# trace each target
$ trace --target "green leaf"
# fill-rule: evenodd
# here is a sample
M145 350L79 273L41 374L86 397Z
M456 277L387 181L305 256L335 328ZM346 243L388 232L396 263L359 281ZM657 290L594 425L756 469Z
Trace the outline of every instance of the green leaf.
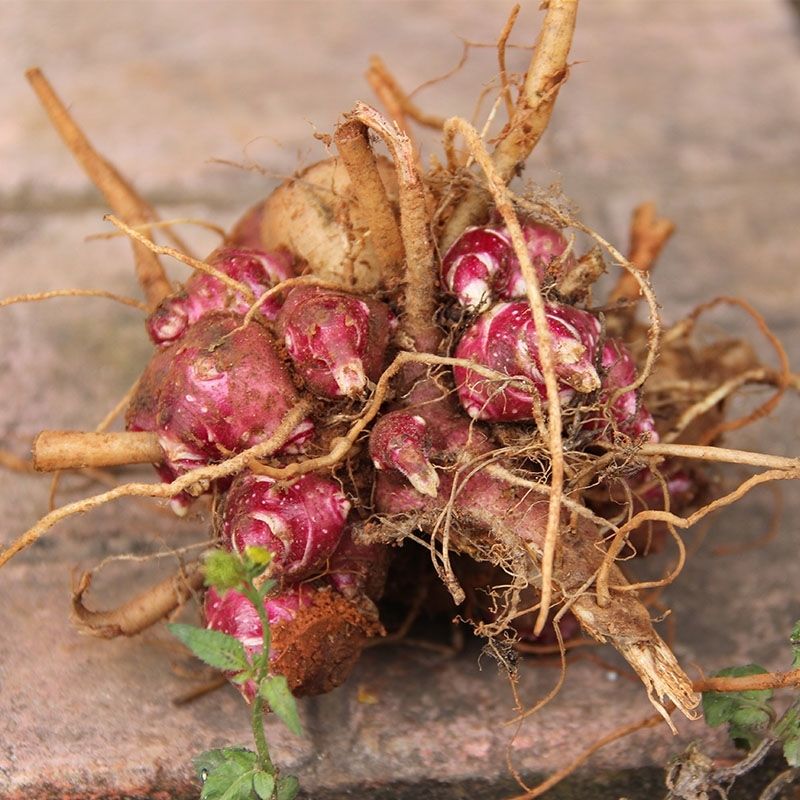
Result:
M789 765L793 767L800 766L800 700L796 700L786 711L774 727L774 732L783 743L783 751Z
M237 673L250 669L250 664L243 646L239 640L227 634L190 625L172 623L167 626L170 632L174 635L190 649L194 655L209 665L219 670Z
M228 747L206 751L195 757L193 761L198 777L201 781L205 782L209 774L224 763L230 762L239 764L246 769L252 769L255 765L257 758L256 753L244 747Z
M252 800L254 770L241 771L238 765L226 762L210 774L204 785L200 800Z
M270 675L263 680L260 686L260 694L268 704L271 710L281 719L291 732L299 736L303 734L302 728L297 711L295 699L291 693L284 675Z
M245 560L253 565L265 568L270 564L274 557L272 552L263 547L252 545L247 545L244 550Z
M793 656L791 665L793 669L800 668L800 621L797 621L792 630L790 637L790 642L792 649Z
M755 733L766 727L772 718L769 702L773 695L772 690L750 690L739 692L705 692L702 699L703 711L707 724L713 728L725 723L729 724L729 732L733 740L743 740L751 747L761 738ZM758 665L752 664L747 666L728 668L715 674L720 677L737 677L767 673L765 669Z
M230 589L235 589L241 586L248 577L247 569L239 556L219 549L208 551L204 559L204 578L206 586L212 586L223 593Z
M272 800L275 789L275 779L273 775L264 771L260 771L255 774L253 780L253 787L260 800Z
M253 777L256 771L257 757L255 753L244 748L231 747L206 752L195 758L195 765L203 784L201 800L252 800Z
M278 779L276 800L294 800L299 791L299 780L294 776L290 775Z

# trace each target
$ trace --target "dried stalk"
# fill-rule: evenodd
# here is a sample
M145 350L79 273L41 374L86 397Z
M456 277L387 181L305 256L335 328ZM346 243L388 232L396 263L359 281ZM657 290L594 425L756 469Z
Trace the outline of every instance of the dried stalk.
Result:
M66 107L40 70L34 67L26 72L27 77L58 133L91 180L102 193L112 210L130 225L139 226L155 221L155 213L137 194L133 188L107 160L97 152L71 117ZM133 242L137 276L150 308L155 308L164 297L171 293L172 287L156 255L137 242Z
M507 184L518 172L540 139L549 122L558 93L568 74L567 59L571 45L577 14L578 0L550 0L546 4L546 14L536 42L533 56L509 126L495 148L492 158L498 177ZM455 209L446 226L441 245L443 251L458 237L465 228L478 222L484 210L485 195L472 186Z
M163 452L156 433L148 432L112 432L43 431L35 438L32 449L34 469L39 472L49 472L65 469L77 469L145 463L158 463L163 461Z
M101 638L111 638L136 635L175 611L203 586L203 571L199 562L194 562L141 593L115 609L104 611L93 611L84 607L83 598L91 585L92 572L87 572L82 575L72 595L72 620L81 632Z
M365 124L358 120L353 119L338 126L333 137L345 165L359 205L363 211L368 223L371 241L381 265L383 286L392 289L399 285L403 276L404 247L397 221L379 172L376 159L369 142L368 130Z
M404 294L404 313L401 323L403 330L413 340L417 350L423 352L436 352L441 335L435 321L438 304L438 275L428 213L428 205L425 187L415 161L414 153L409 138L390 123L373 108L363 103L357 103L349 118L360 122L380 136L391 152L397 173L400 211L400 230L406 258L406 284Z

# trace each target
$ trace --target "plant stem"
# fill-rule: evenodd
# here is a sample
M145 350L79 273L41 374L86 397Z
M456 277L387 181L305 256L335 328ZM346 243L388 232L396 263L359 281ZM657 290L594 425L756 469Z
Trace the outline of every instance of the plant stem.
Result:
M271 633L268 617L264 607L264 603L253 583L249 581L244 586L243 593L256 609L262 626L262 652L256 659L257 664L256 683L257 687L256 694L252 707L251 724L259 761L259 765L262 770L274 775L276 771L271 759L264 729L263 710L263 699L260 692L261 684L268 672L271 641Z

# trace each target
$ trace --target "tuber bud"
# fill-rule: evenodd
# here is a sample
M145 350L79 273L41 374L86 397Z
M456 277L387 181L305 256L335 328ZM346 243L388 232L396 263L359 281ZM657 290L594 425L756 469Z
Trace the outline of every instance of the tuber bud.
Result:
M325 398L353 397L361 394L367 386L367 380L374 381L381 375L388 346L390 325L393 320L389 309L385 304L371 299L365 300L345 293L304 286L291 290L278 316L277 324L295 368L311 392Z
M526 285L507 228L501 224L468 228L449 248L442 262L442 278L445 289L455 295L460 304L480 311L486 309L496 300L510 300L525 297ZM568 243L559 231L543 223L528 220L522 222L522 229L532 263L541 283L551 270L553 262L565 253ZM559 273L566 272L574 265L574 258L569 255Z
M377 470L394 469L402 473L417 491L431 497L437 497L439 482L439 477L429 458L431 451L431 440L424 417L403 411L395 411L382 416L374 426L369 439L369 453Z

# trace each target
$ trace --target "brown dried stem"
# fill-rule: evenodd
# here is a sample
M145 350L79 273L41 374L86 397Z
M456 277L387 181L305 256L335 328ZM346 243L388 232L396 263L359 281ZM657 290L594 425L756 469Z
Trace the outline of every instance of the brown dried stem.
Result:
M376 158L369 142L368 129L363 122L353 119L338 126L334 136L334 140L345 165L359 205L363 211L368 223L371 241L381 264L383 286L395 288L402 280L402 267L405 253L399 227L378 169Z
M406 134L411 134L406 118L410 118L422 126L438 130L442 129L445 119L439 116L427 113L421 110L399 84L381 58L377 55L372 55L366 75L369 84L391 117Z
M143 225L155 221L156 215L115 168L97 152L72 118L68 110L40 70L35 68L26 71L26 75L55 128L75 158L95 185L99 189L114 212L131 225ZM166 296L171 293L172 287L156 255L134 241L133 246L135 256L137 276L150 308L154 308Z
M111 432L41 431L33 441L33 468L39 472L50 472L62 469L77 469L145 463L160 463L164 456L156 434L151 432Z
M657 217L655 203L647 202L637 206L632 215L628 260L641 272L650 272L661 251L675 230L675 225L670 219ZM625 270L621 275L616 285L611 291L608 298L609 304L625 301L636 301L641 295L640 287L633 274Z
M515 176L538 142L548 125L558 93L568 74L567 59L571 45L577 13L578 0L550 0L546 4L546 12L527 74L510 123L495 149L492 159L499 178L506 184ZM465 228L477 222L484 210L484 194L472 187L456 208L447 224L441 245L444 250Z
M534 635L540 635L546 622L553 593L552 580L553 564L561 522L561 501L564 473L561 415L552 339L547 322L539 283L516 213L509 197L503 176L496 170L476 130L464 120L452 118L445 125L445 139L450 143L457 134L462 135L472 156L484 172L490 192L508 230L525 280L528 300L539 339L538 348L547 399L548 419L546 425L551 475L547 527L541 565L541 605L534 628Z
M406 259L406 283L404 297L404 313L401 323L403 330L413 340L417 351L435 352L441 337L435 321L438 304L438 278L433 240L431 235L426 190L415 161L414 152L408 137L391 124L373 108L363 103L357 103L349 118L360 122L380 136L391 152L397 174L400 211L400 228Z
M120 636L134 636L169 615L186 602L203 584L203 571L199 562L193 562L155 585L150 587L115 609L104 611L92 611L83 605L83 597L90 587L92 572L84 572L73 592L72 601L72 620L81 632L102 638L114 638Z

